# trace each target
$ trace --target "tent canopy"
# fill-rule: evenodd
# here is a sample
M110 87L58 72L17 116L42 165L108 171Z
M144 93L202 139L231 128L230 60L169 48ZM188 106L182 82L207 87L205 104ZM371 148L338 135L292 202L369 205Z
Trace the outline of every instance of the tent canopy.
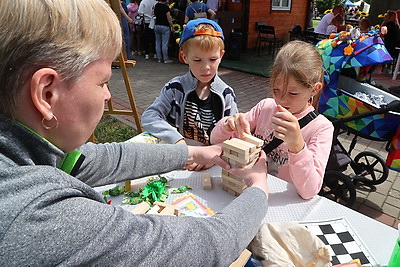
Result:
M351 7L355 6L359 6L359 4L354 3L349 0L347 0L344 2L344 6L345 5L349 7L350 6Z

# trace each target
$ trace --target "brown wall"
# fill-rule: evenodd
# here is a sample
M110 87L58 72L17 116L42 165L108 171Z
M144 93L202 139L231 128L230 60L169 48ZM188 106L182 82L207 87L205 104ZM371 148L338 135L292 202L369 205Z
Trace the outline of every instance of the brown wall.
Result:
M289 39L289 32L295 24L300 24L304 30L306 22L306 17L308 0L292 0L292 7L290 12L286 12L278 11L271 12L271 0L250 0L249 7L249 14L248 37L248 43L247 48L254 48L256 44L257 35L256 26L256 22L264 21L269 25L275 26L276 36L285 42Z

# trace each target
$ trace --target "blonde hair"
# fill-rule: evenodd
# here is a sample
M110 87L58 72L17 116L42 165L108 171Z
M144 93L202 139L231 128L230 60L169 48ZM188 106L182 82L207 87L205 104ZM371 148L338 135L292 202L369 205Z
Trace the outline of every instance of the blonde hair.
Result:
M220 49L220 51L224 50L224 42L222 38L209 35L197 35L188 39L181 45L182 49L182 50L185 54L190 48L191 47L198 47L202 50L207 51L212 50L218 48ZM203 23L197 26L195 30L196 31L211 30L215 31L216 30L211 24L207 24Z
M0 113L12 116L21 88L35 72L42 67L50 67L57 71L62 79L69 83L73 83L77 81L87 65L99 59L114 59L121 50L122 42L121 26L115 14L104 0L37 0L33 1L21 0L0 0L0 7L0 65Z
M319 83L323 83L323 71L322 60L315 47L308 43L296 40L287 43L281 48L277 55L274 63L271 69L270 82L270 88L273 89L278 78L282 78L284 81L284 93L286 93L289 77L293 77L298 83L307 88L312 88ZM312 105L316 108L318 104L320 95L320 90L317 95L313 99Z

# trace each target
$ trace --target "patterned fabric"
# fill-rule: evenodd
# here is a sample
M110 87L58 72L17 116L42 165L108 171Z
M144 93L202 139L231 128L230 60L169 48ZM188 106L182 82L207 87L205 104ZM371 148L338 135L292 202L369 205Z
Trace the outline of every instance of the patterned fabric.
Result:
M326 39L319 42L316 47L320 54L326 71L325 78L326 84L323 89L320 100L318 111L328 117L333 118L343 118L375 110L376 108L362 101L355 98L350 94L337 88L340 72L345 68L352 68L380 64L390 62L393 60L384 45L382 40L376 31L361 36L353 41L349 34L343 32L334 35L332 39ZM400 123L400 116L390 113L383 115L376 115L365 118L352 121L346 124L349 128L353 130L362 137L377 140L388 141L392 140L390 151L386 163L391 169L400 170L400 132L397 128Z

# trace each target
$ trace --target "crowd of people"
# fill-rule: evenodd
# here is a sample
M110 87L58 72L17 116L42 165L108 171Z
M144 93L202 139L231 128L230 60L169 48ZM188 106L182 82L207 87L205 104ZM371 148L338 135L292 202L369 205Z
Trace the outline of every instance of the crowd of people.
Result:
M400 46L400 28L399 17L400 11L388 10L385 14L383 20L380 26L381 29L379 33L383 40L386 48L393 59L396 61L400 50L395 48ZM358 9L351 7L346 13L346 9L342 5L337 5L327 14L323 16L314 31L316 33L328 35L339 32L345 29L345 18L350 15L353 19L356 12L358 15ZM366 33L371 30L371 21L367 17L361 18L359 15L357 18L358 24L357 26L361 33ZM393 64L386 64L380 67L381 70L390 72L393 68Z
M226 0L211 0L199 2L198 0L190 0L190 2L181 0L175 0L171 1L167 0L128 0L130 1L121 0L121 13L125 47L127 59L131 59L135 56L139 56L144 55L145 59L150 59L150 55L160 63L170 63L174 62L169 58L169 48L174 42L171 38L171 32L175 33L175 25L179 25L179 28L183 28L186 23L190 20L201 17L217 21L216 17L216 13L225 9Z

